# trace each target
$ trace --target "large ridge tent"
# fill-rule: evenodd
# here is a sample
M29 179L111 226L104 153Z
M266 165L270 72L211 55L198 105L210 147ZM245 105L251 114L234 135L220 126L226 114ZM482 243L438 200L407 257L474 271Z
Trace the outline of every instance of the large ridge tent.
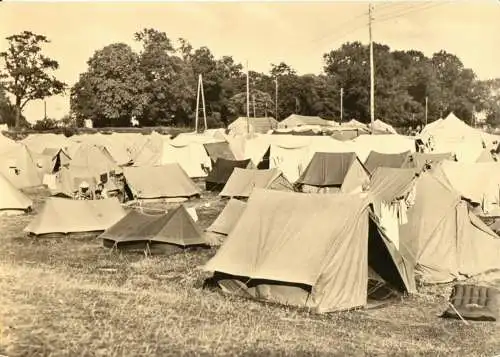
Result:
M170 136L163 136L155 132L147 136L143 135L141 140L136 141L130 150L131 152L131 156L134 166L150 166L155 165L161 162L161 157L163 153L163 147L164 143L170 141Z
M95 133L97 134L81 135L77 135L70 137L71 141L78 143L85 143L83 144L98 146L106 148L107 152L117 165L122 166L127 165L131 163L131 156L128 150L125 142L119 139L119 137L114 134L109 134Z
M220 157L213 165L212 169L209 173L205 180L207 190L221 190L227 182L236 167L243 168L243 169L248 168L251 163L251 159L243 160L227 160Z
M228 125L229 132L234 135L244 135L248 133L255 133L266 134L269 130L277 128L278 124L277 120L271 117L252 117L248 118L244 117L240 117Z
M21 141L29 148L32 152L41 153L46 149L65 149L70 145L71 141L63 135L61 134L45 133L47 134L31 134Z
M411 269L390 242L380 235L380 230L370 228L369 196L364 194L352 195L318 195L255 189L242 216L217 253L205 266L205 270L215 272L211 281L226 292L239 294L249 297L291 305L308 307L319 313L331 312L365 306L368 302L369 267L383 279L401 291L414 291Z
M362 192L363 185L369 183L369 174L357 157L355 153L332 153L316 152L313 157L310 163L296 182L296 185L300 187L302 191L325 192L341 192L348 193L356 191Z
M420 153L416 152L409 155L407 160L403 166L405 168L414 168L418 170L422 170L427 166L432 166L446 160L454 161L454 156L450 153Z
M70 165L71 158L69 156L63 149L47 148L45 148L42 153L42 155L44 155L50 158L51 163L50 168L50 173L54 173L58 171L63 167L65 166L66 167Z
M393 134L397 134L397 131L390 125L386 123L381 120L378 119L373 122L373 125L370 124L369 126L373 132L386 133Z
M380 153L375 151L371 151L369 155L364 164L365 168L372 174L378 167L382 167L399 168L403 167L408 158L410 151L400 153L392 154Z
M228 235L234 227L240 218L243 212L246 207L246 202L232 198L226 203L226 205L222 211L216 219L207 230L208 232L212 232L225 235Z
M365 162L370 152L374 151L387 154L397 154L408 151L415 152L415 140L412 138L400 135L390 134L381 134L379 135L362 135L354 139L351 144L355 147L355 151L357 155L362 162Z
M493 210L495 205L497 209L500 202L499 196L500 192L500 164L493 162L471 163L448 161L444 161L435 168L434 172L439 172L441 178L445 178L452 188L456 190L464 198L477 204L481 204L485 214Z
M323 119L318 116L307 116L292 114L286 118L278 123L278 128L292 128L307 125L330 126L332 125L332 121L330 121Z
M277 169L258 170L235 168L231 176L222 190L219 195L223 197L236 197L245 198L249 197L255 188L264 188L283 191L293 191L293 185L286 179L281 171Z
M22 214L31 209L33 203L31 199L30 199L21 192L8 180L0 173L0 215L11 215Z
M71 158L71 165L80 167L84 167L98 180L100 180L101 175L106 175L118 171L119 167L112 157L108 150L104 147L86 143L78 143L68 149L68 153Z
M413 206L409 208L407 212L408 222L400 226L400 243L416 263L416 273L420 280L427 283L440 283L449 282L463 277L476 275L494 269L500 269L500 240L498 236L470 211L466 202L461 199L461 195L452 188L440 171L428 171L422 173L416 183L416 193Z
M132 196L131 199L148 199L171 198L189 198L200 194L200 190L177 163L158 166L128 167L124 167L124 174L127 184L129 194Z
M194 136L184 136L182 137L178 137L168 142L164 142L163 151L160 162L161 165L175 163L179 164L190 178L199 178L207 176L207 170L211 169L211 161L203 145L204 143ZM215 139L206 138L205 140L214 141Z
M283 139L270 145L270 168L276 168L282 171L285 177L291 182L296 181L302 172L305 163L307 159L311 141L307 138L295 137L286 136L288 137L282 137Z
M458 118L452 112L444 119L428 124L418 136L424 143L430 143L430 150L435 153L450 152L455 154L458 161L465 162L475 162L481 154L485 147L493 141L497 139L497 137L473 128Z
M172 253L187 247L192 246L209 245L202 232L184 206L180 205L164 214L148 214L132 210L118 222L109 228L99 237L103 239L104 246L121 248L126 249L148 248L152 250L156 248L164 253Z
M24 230L31 235L39 236L42 235L84 233L92 233L101 232L109 228L121 219L126 213L116 198L112 198L100 200L74 200L62 198L49 197L46 201L42 209Z

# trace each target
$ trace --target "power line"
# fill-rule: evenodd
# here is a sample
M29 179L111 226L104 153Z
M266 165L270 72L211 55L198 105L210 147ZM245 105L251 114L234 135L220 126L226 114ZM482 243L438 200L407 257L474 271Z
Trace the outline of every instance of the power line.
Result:
M397 12L410 8L418 6L419 5L413 4L409 4L405 2L401 2L403 3L395 4L386 4L385 3L386 7L379 7L375 6L374 9L376 14L378 15L387 16L385 15L390 15L392 11Z
M402 17L412 13L429 10L429 9L441 6L446 5L449 3L447 2L442 2L437 4L435 3L430 3L425 4L427 5L414 7L408 11L408 9L405 11L399 12L376 20L374 21L379 23Z
M345 21L333 28L323 35L319 36L319 37L312 40L311 43L314 43L319 42L330 37L332 33L342 29L343 27L344 29L346 25L351 24L351 25L357 20L366 16L366 12L364 12L350 19Z

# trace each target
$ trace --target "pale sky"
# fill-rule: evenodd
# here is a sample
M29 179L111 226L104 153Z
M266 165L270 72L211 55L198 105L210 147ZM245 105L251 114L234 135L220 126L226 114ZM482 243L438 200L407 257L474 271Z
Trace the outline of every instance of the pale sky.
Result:
M171 39L186 38L195 47L208 46L215 56L232 55L235 60L243 64L248 61L250 70L268 72L271 63L285 62L301 73L320 73L323 66L323 54L347 41L360 41L368 44L368 4L361 2L272 2L221 2L217 3L195 2L120 3L106 2L41 3L27 2L14 3L0 2L0 51L6 48L5 36L26 30L45 35L53 42L44 47L46 54L59 61L60 67L56 76L71 86L87 68L86 62L94 52L111 43L124 42L139 50L133 39L133 33L149 26L165 32ZM500 0L446 3L398 2L375 2L373 36L374 41L389 45L393 49L418 49L429 56L442 49L457 55L467 67L472 68L480 79L500 77ZM58 96L47 99L47 116L58 119L69 112L69 96ZM27 106L23 113L31 123L43 117L43 101L36 101Z

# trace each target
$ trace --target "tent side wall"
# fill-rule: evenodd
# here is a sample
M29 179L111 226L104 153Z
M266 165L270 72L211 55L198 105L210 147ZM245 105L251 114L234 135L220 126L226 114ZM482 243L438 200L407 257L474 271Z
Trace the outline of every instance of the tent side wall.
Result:
M361 192L364 185L366 185L370 182L370 178L366 170L358 159L356 158L351 165L347 172L343 182L341 186L341 192L346 193L352 193Z

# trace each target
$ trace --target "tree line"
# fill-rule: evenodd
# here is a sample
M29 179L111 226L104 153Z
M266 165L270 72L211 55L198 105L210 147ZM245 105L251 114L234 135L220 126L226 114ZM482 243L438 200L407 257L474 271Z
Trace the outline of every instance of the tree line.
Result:
M137 120L141 126L165 125L182 126L193 126L195 115L198 75L202 73L207 116L209 127L220 127L228 124L237 117L247 115L246 75L242 65L229 56L215 57L208 47L195 48L185 39L173 40L164 32L149 28L135 33L132 38L142 46L137 53L126 43L114 43L96 51L87 62L88 67L71 89L52 74L58 69L59 63L43 54L43 44L50 41L44 36L27 31L7 37L9 48L0 54L4 64L0 71L0 120L11 125L28 125L21 112L28 102L63 93L70 94L71 113L64 118L64 123L81 126L85 119L91 119L95 127L110 126L130 126L131 119ZM479 81L472 69L466 68L458 57L443 50L428 57L416 50L400 51L375 42L374 47L375 71L375 117L398 127L423 125L427 114L429 123L452 112L468 122L476 112L484 112L490 125L500 124L500 79ZM300 75L287 63L271 64L269 73L249 72L250 90L250 116L274 116L281 120L291 114L314 115L336 120L340 119L340 93L343 92L343 116L346 120L355 119L365 123L370 120L370 86L369 47L358 42L349 42L323 55L324 65L322 73ZM49 119L40 121L39 126L52 124ZM10 92L13 102L5 94Z

